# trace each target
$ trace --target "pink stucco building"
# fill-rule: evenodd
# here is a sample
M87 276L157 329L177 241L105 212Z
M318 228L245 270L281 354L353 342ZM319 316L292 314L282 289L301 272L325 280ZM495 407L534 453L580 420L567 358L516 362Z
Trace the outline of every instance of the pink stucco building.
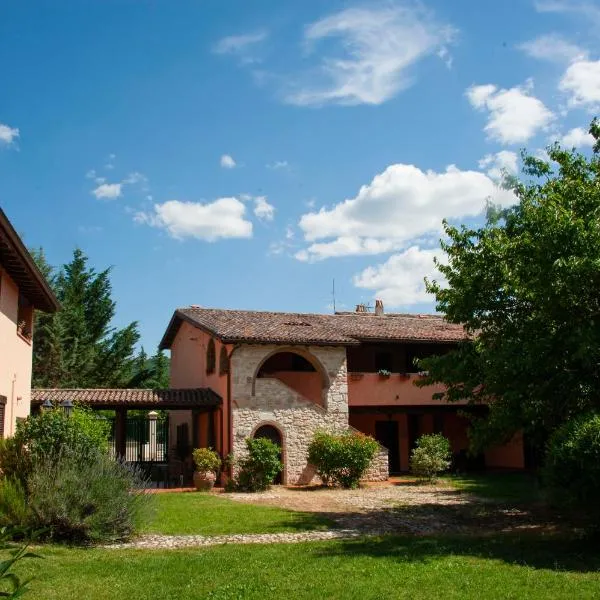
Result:
M244 454L244 439L250 436L268 436L282 445L284 468L282 478L285 483L307 482L314 476L306 458L308 444L317 429L343 430L352 427L376 438L383 448L368 476L373 479L384 479L390 473L407 471L410 452L419 434L441 432L450 439L456 462L467 468L474 461L467 456L467 421L458 410L487 410L484 406L474 408L447 404L431 398L436 388L420 388L413 385L419 376L414 360L448 351L466 337L463 328L432 315L386 314L379 302L375 313L363 311L325 315L208 309L195 306L176 310L161 343L161 348L171 350L171 386L175 388L209 388L222 400L209 412L178 411L171 414L171 439L182 445L211 446L224 456L230 453ZM524 466L523 442L519 437L505 446L490 449L471 465L479 467L520 468Z
M14 433L17 420L29 416L30 409L32 362L33 314L34 308L52 313L58 309L58 302L45 279L36 266L32 258L2 210L0 208L0 437L9 436Z

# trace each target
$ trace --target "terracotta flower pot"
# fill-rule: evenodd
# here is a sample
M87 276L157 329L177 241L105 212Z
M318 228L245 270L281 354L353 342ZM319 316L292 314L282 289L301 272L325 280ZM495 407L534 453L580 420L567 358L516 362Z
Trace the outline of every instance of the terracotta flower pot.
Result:
M193 481L195 486L198 491L209 491L215 486L216 476L214 472L201 472L195 471L193 475Z

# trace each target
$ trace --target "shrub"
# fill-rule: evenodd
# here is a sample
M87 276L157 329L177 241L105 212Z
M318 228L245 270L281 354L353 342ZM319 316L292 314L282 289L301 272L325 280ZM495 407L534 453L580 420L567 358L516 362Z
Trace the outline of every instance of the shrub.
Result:
M234 487L240 491L253 492L264 491L270 487L278 474L282 470L283 465L280 459L281 451L280 446L266 438L258 438L252 439L248 438L246 441L248 451L248 455L239 461L239 471L235 480Z
M434 482L439 474L449 469L451 462L451 449L449 440L441 434L430 434L421 436L416 442L416 446L413 450L410 460L410 468L412 473L422 479Z
M72 453L39 462L29 477L28 486L29 509L31 513L29 524L30 528L44 530L52 540L63 540L75 542L110 542L129 538L136 530L149 507L150 495L144 491L145 481L138 471L101 453L95 453L94 458L82 463Z
M39 461L58 457L59 455L72 454L82 462L93 460L98 452L106 452L108 448L109 425L105 420L99 419L89 409L75 408L69 417L60 409L44 411L37 415L28 417L24 422L18 424L14 437L3 442L0 448L0 469L5 477L18 477L25 486L28 475Z
M599 525L600 509L598 500L600 496L600 414L590 414L568 421L553 434L548 444L545 462L542 472L542 481L547 490L551 502L565 508L579 510L594 519Z
M20 480L12 478L4 478L0 480L0 528L6 528L18 530L27 530L30 516L30 511L28 507L26 493Z
M213 450L209 448L198 448L193 451L192 456L198 472L210 472L215 473L221 468L221 460L218 454Z
M347 432L340 434L333 434L325 432L317 432L310 443L308 453L308 460L316 469L317 473L326 485L332 483L347 488L356 488L364 475L379 448L378 443L372 438L356 432Z

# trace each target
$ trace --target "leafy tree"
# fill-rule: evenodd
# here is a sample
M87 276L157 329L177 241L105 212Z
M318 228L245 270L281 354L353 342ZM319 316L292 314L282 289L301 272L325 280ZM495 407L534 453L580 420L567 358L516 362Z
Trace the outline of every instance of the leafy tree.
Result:
M160 352L149 360L143 350L136 356L135 349L140 337L136 321L119 330L112 325L116 310L116 304L112 297L112 288L110 280L110 268L98 272L88 265L88 259L80 249L76 249L70 262L55 270L48 263L42 250L32 252L39 267L52 286L61 304L61 310L54 314L36 313L33 361L33 386L38 387L116 387L156 387L165 383L165 374L168 370L167 359Z
M437 263L448 284L427 281L427 289L436 295L437 308L450 322L463 324L471 339L449 354L420 361L429 374L420 384L444 383L448 391L435 395L453 401L465 399L472 403L488 403L489 409L486 416L474 421L471 434L472 449L480 449L491 443L507 441L516 431L524 430L539 448L555 429L574 416L600 408L600 202L600 125L595 119L589 129L596 142L591 158L556 145L548 147L549 162L523 154L525 182L510 181L517 203L504 211L490 207L485 224L479 228L444 226L448 241L441 242L448 264Z

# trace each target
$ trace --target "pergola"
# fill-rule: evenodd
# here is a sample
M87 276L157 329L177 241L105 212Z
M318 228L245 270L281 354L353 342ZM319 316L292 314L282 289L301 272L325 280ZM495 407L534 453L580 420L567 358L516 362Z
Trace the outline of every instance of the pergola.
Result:
M213 419L215 412L222 403L222 398L212 390L208 388L177 389L173 388L156 390L144 389L32 389L31 402L32 412L38 412L46 400L54 406L59 406L69 399L73 404L85 406L95 410L115 410L115 451L120 456L126 456L126 422L128 410L191 410L193 415L192 424L192 442L195 448L198 444L197 416L202 413L209 413Z

